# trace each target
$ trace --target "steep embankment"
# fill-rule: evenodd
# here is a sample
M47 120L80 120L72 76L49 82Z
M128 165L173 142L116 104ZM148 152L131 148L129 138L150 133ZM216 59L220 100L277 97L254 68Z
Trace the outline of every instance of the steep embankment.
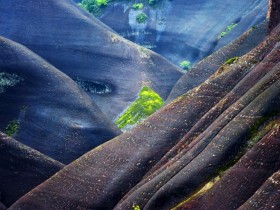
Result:
M37 151L18 142L6 135L0 132L0 199L0 210L1 208L1 202L8 206L12 204L18 199L32 189L41 183L60 170L65 166L59 162L52 159L42 154Z
M1 37L0 40L0 130L5 132L14 137L19 141L51 157L64 163L69 163L96 146L105 142L120 134L120 130L105 116L87 94L82 91L70 78L52 66L44 60L26 48L16 43Z
M59 1L55 0L39 1L28 0L24 1L18 0L12 1L0 1L0 35L6 37L26 46L72 78L91 96L103 112L113 120L127 107L136 99L138 93L143 86L149 86L159 94L165 101L173 86L183 74L176 67L155 53L126 40L115 34L91 15L87 13L70 0L63 0Z
M79 208L100 209L131 209L133 205L143 209L169 209L191 197L207 183L217 176L236 160L244 155L247 149L257 142L254 138L256 134L261 133L260 139L273 138L274 136L264 136L268 131L275 136L276 141L279 137L279 132L275 133L279 128L279 124L275 123L264 134L261 129L274 120L280 111L280 24L259 46L225 69L219 69L213 76L196 88L186 94L181 96L129 132L121 135L93 150L65 168L17 201L10 209L75 209ZM275 154L275 168L270 173L277 169L280 154ZM259 183L270 175L268 174L263 177L257 177Z
M268 0L257 0L239 1L237 2L229 0L222 1L218 0L178 0L174 1L166 0L160 0L151 5L146 1L127 1L114 0L108 6L101 8L98 16L100 20L112 28L121 35L128 39L147 47L162 55L178 65L184 60L188 60L195 64L206 56L219 49L237 38L249 29L265 20L268 4ZM137 21L137 17L142 14L146 14L148 20L141 22ZM133 5L139 2L143 2L144 6L142 9L133 9ZM235 29L227 33L229 27L234 25Z

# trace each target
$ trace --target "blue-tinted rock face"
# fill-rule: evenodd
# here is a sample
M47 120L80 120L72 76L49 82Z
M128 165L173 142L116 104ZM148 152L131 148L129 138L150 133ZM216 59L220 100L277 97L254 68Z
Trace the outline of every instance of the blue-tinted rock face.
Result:
M81 90L74 81L64 74L27 49L20 45L6 39L0 37L0 91L0 130L5 132L14 137L19 141L51 157L64 163L69 163L96 146L116 136L122 132L103 114L86 93Z
M18 0L12 1L0 1L0 35L9 38L26 46L72 78L91 83L101 84L112 89L111 94L100 94L100 91L89 91L88 93L107 116L113 119L135 100L143 85L149 86L166 99L173 86L182 74L176 67L158 55L148 50L126 40L111 32L112 30L86 12L70 0L50 0L38 1L28 0L24 1Z
M1 132L0 133L0 171L0 210L5 209L1 202L2 202L8 207L12 204L18 199L32 189L41 183L60 170L65 166L59 162L52 159L42 154L35 150L20 143Z
M141 13L142 11L131 9L132 2L128 2L115 3L107 8L104 13L100 18L104 23L111 27L123 36L144 46L150 48L177 64L184 60L189 60L194 63L200 60L214 51L224 46L238 37L253 26L258 24L265 19L267 11L268 0L250 0L246 1L218 0L177 0L171 1L167 0L163 0L152 7L144 7L143 11L147 14L148 18L146 23L137 23L135 18L137 14ZM222 32L226 31L228 26L236 22L236 27L224 37L219 39Z
M269 12L268 14L270 21L269 30L272 31L280 22L280 1L278 0L270 0L269 8Z

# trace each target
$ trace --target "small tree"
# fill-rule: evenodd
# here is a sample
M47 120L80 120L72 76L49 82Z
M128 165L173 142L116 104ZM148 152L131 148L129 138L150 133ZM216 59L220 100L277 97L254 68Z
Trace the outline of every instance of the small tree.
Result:
M139 23L145 23L147 21L148 17L144 12L141 13L136 16L136 21Z
M106 0L98 0L96 1L97 5L97 6L101 7L102 6L107 6L108 5L108 1Z
M186 60L184 62L183 60L180 64L180 67L187 71L191 68L191 62Z
M142 10L144 5L142 4L144 3L140 3L136 4L133 4L132 7L134 10Z

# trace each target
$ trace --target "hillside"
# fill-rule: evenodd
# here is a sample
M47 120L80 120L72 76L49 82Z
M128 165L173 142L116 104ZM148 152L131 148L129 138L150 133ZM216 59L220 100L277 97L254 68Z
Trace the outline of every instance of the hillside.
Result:
M64 163L69 163L91 149L120 134L121 132L100 110L87 94L80 89L74 81L41 58L26 48L16 43L4 38L0 38L0 47L1 51L0 58L0 86L2 90L0 96L0 129L5 132L14 137L19 141L43 153L44 154Z
M109 28L75 4L72 0L63 0L59 2L56 0L40 1L26 0L28 1L15 0L11 1L0 1L0 35L17 42L27 47L73 79L80 82L81 87L87 86L91 87L84 89L105 114L111 119L115 119L121 112L135 100L138 93L144 85L151 87L154 90L165 100L168 96L173 86L182 74L176 67L155 53L126 40L112 32Z
M76 1L65 0L23 1L15 0L4 3L0 1L0 36L0 74L0 209L19 210L187 210L263 210L280 209L280 15L280 0L252 0L244 2L222 1L191 1L187 4L180 0L170 1L172 18L185 19L186 8L193 8L190 23L206 22L210 24L224 24L233 19L238 19L240 23L223 36L231 41L217 43L215 52L206 57L195 56L198 62L183 75L181 70L161 56L118 35L101 21L111 7L113 18L117 8L132 3L92 0L101 5L99 20L78 6ZM143 9L140 4L134 10L154 11L162 1L143 1ZM208 36L204 34L205 46L211 45L212 33ZM197 35L191 43L202 40ZM174 24L168 26L172 30L178 27ZM263 17L268 7L267 21ZM114 22L124 23L121 17ZM188 37L182 33L177 39ZM215 20L220 14L223 19ZM204 32L203 27L196 27ZM14 7L13 13L8 10ZM207 18L203 19L202 12Z

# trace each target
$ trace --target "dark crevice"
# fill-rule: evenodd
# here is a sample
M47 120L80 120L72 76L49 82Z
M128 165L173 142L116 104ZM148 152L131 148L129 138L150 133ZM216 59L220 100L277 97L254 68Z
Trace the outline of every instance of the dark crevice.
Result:
M74 79L74 80L84 91L89 93L101 95L108 94L112 93L112 87L110 85L102 83L103 82L93 81L89 81L83 80L79 78Z

